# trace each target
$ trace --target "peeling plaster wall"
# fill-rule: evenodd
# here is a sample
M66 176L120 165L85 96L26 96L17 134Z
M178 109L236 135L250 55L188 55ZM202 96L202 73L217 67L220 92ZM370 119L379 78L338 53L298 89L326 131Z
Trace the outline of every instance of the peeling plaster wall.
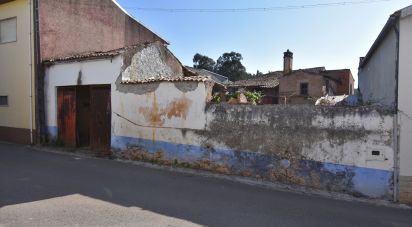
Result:
M137 51L110 59L57 64L47 67L45 80L46 106L46 119L51 137L57 135L56 118L56 86L99 84L111 84L112 121L111 146L115 156L136 160L154 161L169 165L173 164L250 177L293 184L375 198L391 199L393 194L393 118L391 114L376 108L317 107L309 105L270 105L256 106L248 105L206 104L210 84L201 82L163 82L144 84L121 84L123 71L129 67Z
M130 62L127 67L122 74L122 80L140 80L155 79L163 77L179 77L183 76L182 67L180 63L172 54L166 47L159 43L153 43L145 48L141 49L136 52L132 50Z
M139 97L133 106L128 106L127 110L138 124L122 121L117 123L112 141L112 146L120 156L139 159L155 159L163 163L183 163L187 166L217 171L222 173L256 177L272 181L277 181L348 193L357 196L391 199L393 192L393 156L392 141L393 119L391 115L376 109L362 108L327 108L301 105L297 106L269 105L263 106L223 105L191 106L186 118L180 117L170 119L163 117L163 121L158 121L156 117L146 118L144 113L138 113L141 105L148 107L152 114L164 109L172 103L173 97L179 97L172 84L160 85L154 93L156 97L152 94ZM206 96L203 84L200 89L185 95L185 97L193 97L193 103ZM161 96L166 90L173 95ZM158 103L162 103L161 107L154 108ZM372 151L380 153L374 156ZM141 104L145 98L147 103Z

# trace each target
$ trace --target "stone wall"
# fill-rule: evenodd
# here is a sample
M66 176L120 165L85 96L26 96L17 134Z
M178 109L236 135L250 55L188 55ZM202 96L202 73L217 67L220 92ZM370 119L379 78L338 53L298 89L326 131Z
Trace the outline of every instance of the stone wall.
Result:
M391 114L377 109L365 108L331 108L300 105L273 105L259 106L218 104L220 105L207 105L204 110L194 106L189 107L185 120L179 117L168 119L164 117L163 126L149 127L154 123L142 122L133 126L124 121L121 126L117 125L112 145L117 155L131 159L148 160L168 164L174 164L226 173L252 177L267 180L307 186L315 188L347 193L357 196L388 199L393 199L393 139L392 135L393 119ZM203 93L203 88L196 91L200 97ZM188 123L195 120L196 124ZM138 136L132 137L133 132ZM159 100L163 96L157 95ZM122 136L125 132L129 136ZM119 131L119 126L123 131Z

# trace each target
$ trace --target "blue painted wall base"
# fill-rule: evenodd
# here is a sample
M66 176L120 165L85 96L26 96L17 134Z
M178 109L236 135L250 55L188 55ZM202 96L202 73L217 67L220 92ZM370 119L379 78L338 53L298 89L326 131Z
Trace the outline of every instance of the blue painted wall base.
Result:
M180 162L195 163L200 161L207 160L214 164L229 167L232 174L238 174L249 173L253 176L258 175L266 180L297 184L331 191L342 192L357 196L376 198L391 200L393 193L393 172L384 170L320 162L308 160L290 160L284 159L275 155L270 155L253 152L240 151L224 149L207 148L195 145L179 144L161 141L155 141L138 138L122 137L112 135L112 149L116 152L126 152L130 148L138 146L147 152L152 153L161 152L163 159L172 161L176 160Z

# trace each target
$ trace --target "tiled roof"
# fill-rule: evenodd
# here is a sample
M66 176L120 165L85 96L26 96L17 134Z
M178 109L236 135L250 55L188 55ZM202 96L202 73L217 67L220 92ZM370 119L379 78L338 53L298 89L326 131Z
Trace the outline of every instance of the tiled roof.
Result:
M245 80L236 81L230 84L229 87L253 87L272 88L277 87L279 84L278 78L282 76L282 73L278 72L272 72L262 76Z
M120 83L125 84L144 84L158 82L180 82L184 81L195 82L200 82L213 81L209 78L204 76L191 76L187 77L176 77L172 78L168 77L163 77L150 79L142 80L135 80L123 81Z
M210 78L219 83L223 83L224 84L229 82L229 80L228 78L224 76L204 69L197 69L192 67L186 66L185 66L187 69L191 71L200 76L205 76Z
M326 71L325 67L313 67L315 68L310 68L295 70L293 72L301 70L302 71L309 73L319 74L325 71Z
M157 42L148 42L146 43L129 46L107 51L96 51L88 52L72 55L61 57L59 57L48 59L43 60L42 62L47 64L48 63L62 62L71 61L78 61L90 59L103 58L108 58L116 56L128 50L130 50L140 48L144 48L151 44L155 43Z
M93 52L75 55L64 57L49 59L43 61L43 63L48 63L63 62L68 61L81 60L97 58L102 58L113 57L119 55L121 52L121 50L112 50L114 51L102 52Z
M283 71L275 71L253 78L244 80L236 81L230 84L229 87L251 87L272 88L276 87L280 84L279 83L278 79L283 76ZM294 70L288 75L293 74L298 72L301 71L312 74L320 75L334 75L337 73L341 72L341 70L326 70L325 67L313 67L315 68L310 68ZM336 79L334 78L332 77L332 79Z

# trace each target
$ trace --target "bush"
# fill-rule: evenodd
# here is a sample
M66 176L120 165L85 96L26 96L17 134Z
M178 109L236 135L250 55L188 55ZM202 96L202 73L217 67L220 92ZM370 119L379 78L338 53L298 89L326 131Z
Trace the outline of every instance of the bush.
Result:
M261 102L263 96L262 92L252 91L254 92L248 91L245 93L246 99L247 97L248 102L253 103L251 104L255 105Z

